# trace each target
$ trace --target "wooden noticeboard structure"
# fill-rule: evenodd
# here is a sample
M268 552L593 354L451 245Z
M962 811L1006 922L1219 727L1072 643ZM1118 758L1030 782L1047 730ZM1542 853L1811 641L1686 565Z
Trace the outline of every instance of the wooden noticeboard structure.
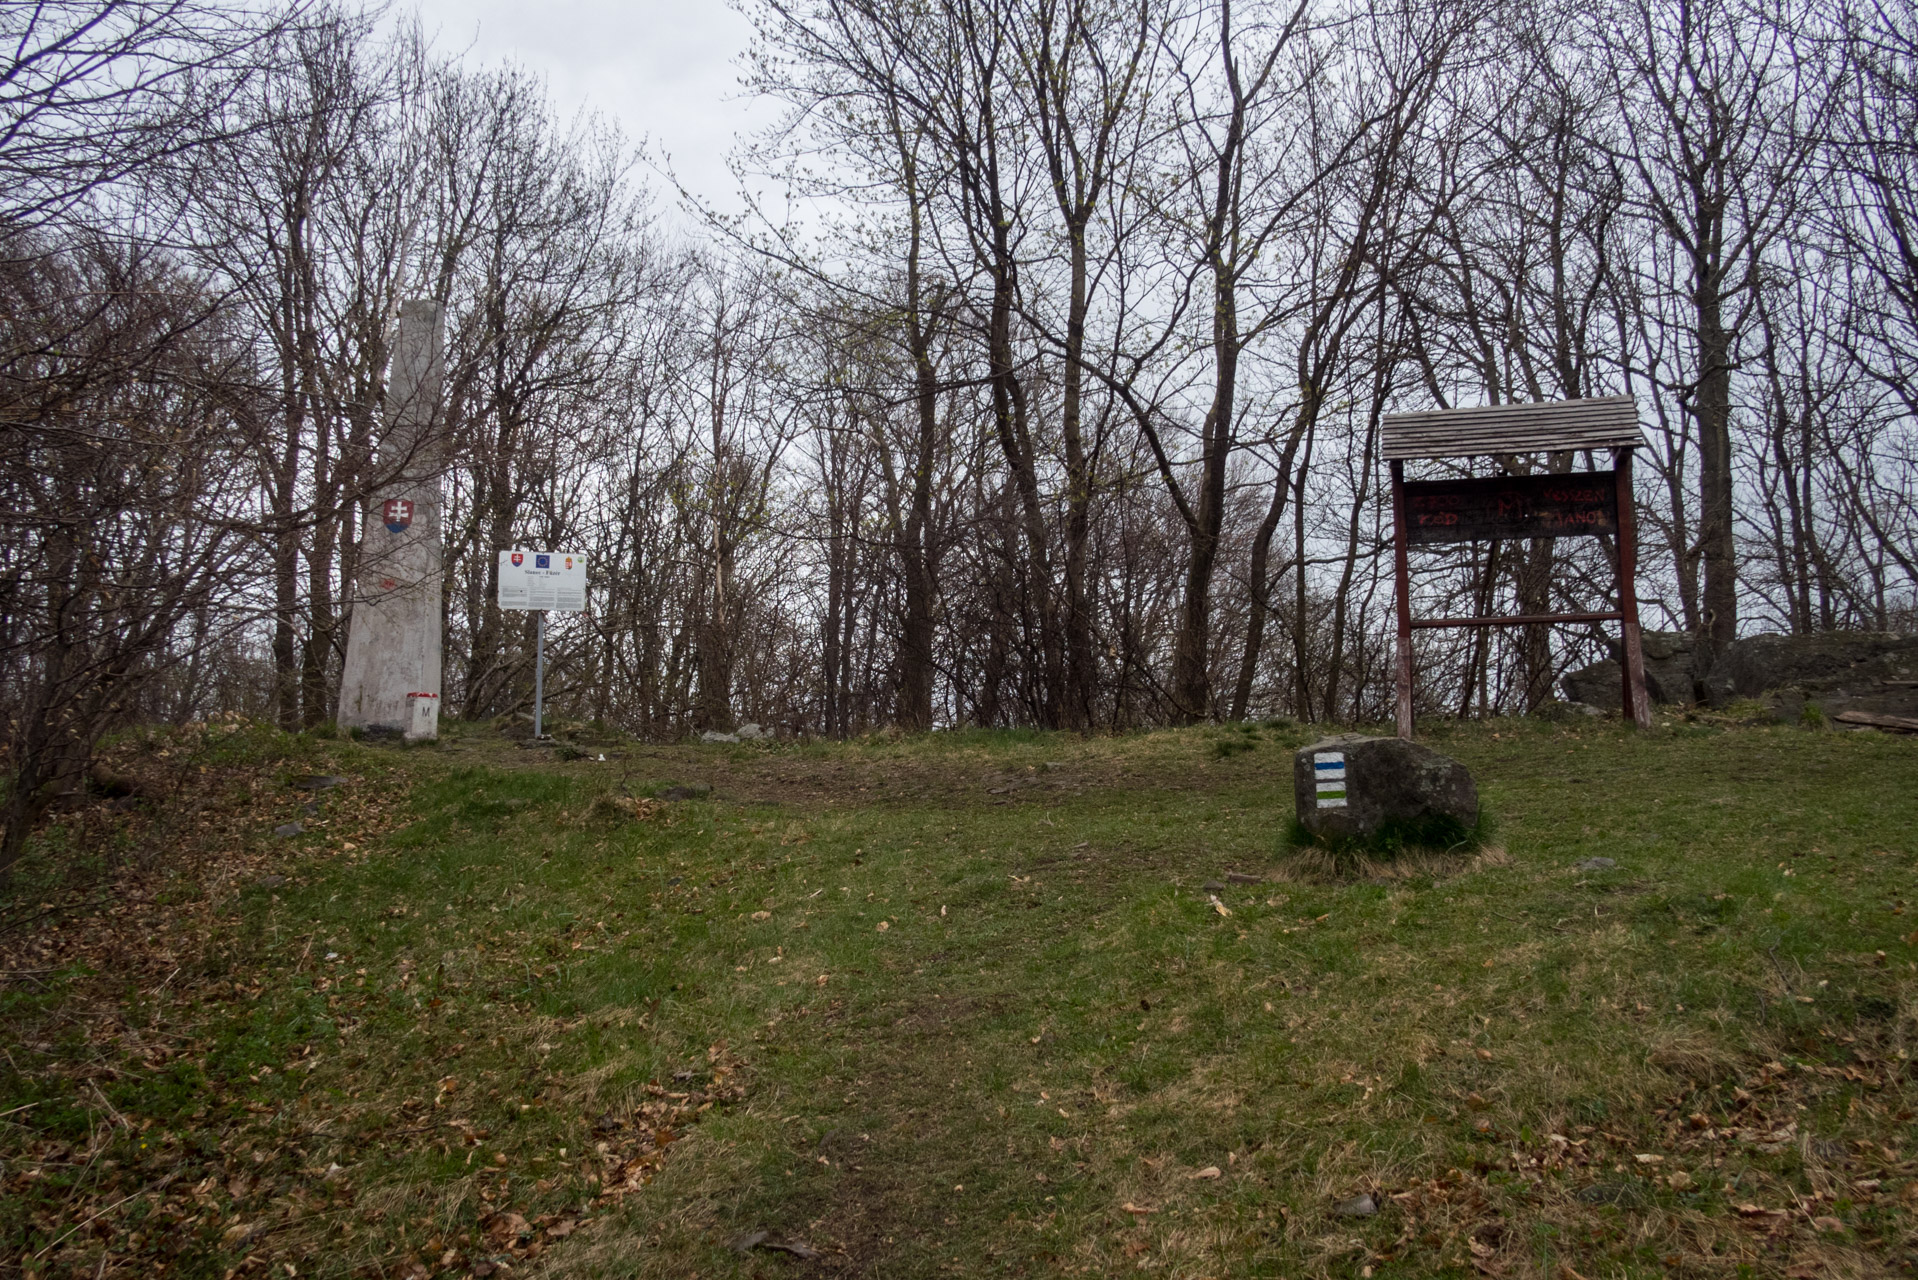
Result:
M1387 416L1383 422L1381 454L1390 464L1393 510L1397 621L1397 727L1402 739L1413 735L1413 666L1411 640L1413 629L1613 621L1621 622L1624 714L1641 727L1650 728L1636 594L1636 530L1632 482L1632 451L1643 443L1634 398L1624 396L1535 404L1518 404ZM1510 616L1414 619L1410 608L1409 548L1458 542L1570 536L1605 535L1617 538L1617 607L1604 611ZM1403 477L1406 460L1601 450L1611 450L1615 465L1608 471L1521 474L1409 482Z

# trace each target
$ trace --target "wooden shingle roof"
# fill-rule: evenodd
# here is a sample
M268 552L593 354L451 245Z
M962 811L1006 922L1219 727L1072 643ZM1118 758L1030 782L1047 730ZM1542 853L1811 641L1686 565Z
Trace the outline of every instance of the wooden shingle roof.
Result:
M1545 403L1501 405L1390 415L1382 423L1381 452L1385 460L1457 457L1496 454L1638 446L1643 444L1633 396L1617 396Z

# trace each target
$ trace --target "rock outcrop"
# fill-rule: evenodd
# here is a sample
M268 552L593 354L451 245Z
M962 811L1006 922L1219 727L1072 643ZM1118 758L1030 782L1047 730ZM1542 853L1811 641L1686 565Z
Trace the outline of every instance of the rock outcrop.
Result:
M1872 632L1833 632L1802 635L1764 634L1744 638L1729 645L1704 681L1707 701L1720 708L1741 697L1761 700L1783 719L1797 718L1809 704L1830 717L1849 710L1907 716L1918 715L1918 638Z
M1918 638L1871 632L1833 632L1804 635L1760 634L1733 642L1707 670L1701 670L1694 638L1687 633L1647 632L1643 637L1648 695L1656 704L1689 706L1701 700L1718 709L1738 699L1760 699L1782 719L1796 719L1811 705L1827 716L1854 711L1906 716L1918 715ZM1621 666L1615 657L1566 674L1561 682L1568 699L1615 712L1621 708Z
M1697 702L1696 637L1684 632L1643 632L1641 638L1648 695L1654 704L1690 706ZM1615 652L1613 657L1566 674L1561 682L1568 699L1611 711L1622 709L1622 666Z

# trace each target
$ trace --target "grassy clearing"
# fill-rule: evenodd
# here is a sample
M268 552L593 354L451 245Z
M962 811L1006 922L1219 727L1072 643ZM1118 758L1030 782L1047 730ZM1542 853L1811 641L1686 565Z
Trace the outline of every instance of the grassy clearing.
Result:
M96 873L122 888L118 916L57 911L7 933L0 1084L0 1246L16 1273L167 1274L698 1276L1162 1274L1176 1276L1865 1276L1909 1270L1918 1165L1907 1153L1918 1103L1909 1063L1918 989L1918 755L1908 739L1679 722L1654 733L1528 723L1434 728L1429 741L1469 763L1498 822L1496 846L1467 859L1381 863L1344 878L1285 860L1296 728L1216 728L1091 740L1030 734L960 734L853 744L659 748L584 741L587 758L559 764L480 732L427 752L308 742L250 730L128 747L130 774L170 758L177 784L142 811L49 834L135 852L174 822L153 869ZM306 771L346 775L290 840L268 834L310 797L283 784ZM4 920L60 905L29 867ZM656 804L631 801L700 782L711 796Z

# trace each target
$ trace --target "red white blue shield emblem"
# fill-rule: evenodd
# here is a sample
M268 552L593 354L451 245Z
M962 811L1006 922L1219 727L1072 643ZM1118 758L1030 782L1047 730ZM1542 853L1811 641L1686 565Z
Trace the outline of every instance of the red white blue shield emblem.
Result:
M524 558L523 554L518 552L513 552L510 557L511 563L514 567L519 567L523 564Z
M410 526L413 516L414 505L412 501L404 499L391 499L384 502L382 518L384 525L389 532L396 535L404 533Z

